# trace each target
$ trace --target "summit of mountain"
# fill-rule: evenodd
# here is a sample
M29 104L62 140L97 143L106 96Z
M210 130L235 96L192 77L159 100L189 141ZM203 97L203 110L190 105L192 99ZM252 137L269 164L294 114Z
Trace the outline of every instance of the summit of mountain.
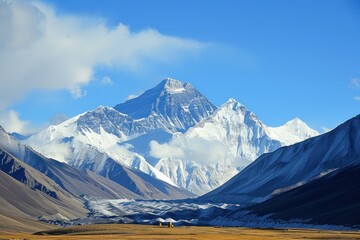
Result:
M124 113L135 119L147 118L150 116L160 116L166 123L164 127L171 132L185 132L186 130L210 115L216 110L216 107L203 95L189 83L184 83L178 80L166 78L153 88L149 89L139 96L117 105L114 108L120 112Z

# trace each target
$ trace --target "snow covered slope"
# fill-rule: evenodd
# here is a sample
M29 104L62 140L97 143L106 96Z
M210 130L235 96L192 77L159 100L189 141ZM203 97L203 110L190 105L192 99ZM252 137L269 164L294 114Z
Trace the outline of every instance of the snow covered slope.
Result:
M282 193L302 185L316 178L320 177L333 171L354 164L359 164L360 154L360 114L339 126L330 132L324 134L287 147L283 147L271 153L265 154L260 157L237 175L220 187L200 198L205 201L234 202L242 204L249 204L262 201L276 194Z
M211 114L213 113L216 107L210 102L198 91L190 84L169 78L167 78L155 87L148 90L138 97L127 101L114 107L117 110L130 116L135 119L141 119L156 116L162 118L164 123L163 129L164 128L171 132L183 132Z
M92 165L92 170L96 172L101 172L105 162L109 157L119 163L142 171L158 179L166 182L172 185L176 185L166 176L146 162L144 158L130 149L125 145L121 146L117 144L145 133L151 128L149 123L144 124L137 121L133 121L130 117L117 111L112 108L100 106L99 108L74 117L56 126L51 126L26 140L25 142L44 155L67 163L76 167L80 167Z
M156 168L167 175L177 184L199 195L206 193L219 186L224 183L262 154L273 151L282 146L293 144L318 134L299 119L295 119L278 128L274 128L268 127L259 120L255 115L234 99L230 99L209 117L188 130L185 134L175 135L169 143L163 144L152 142L152 154L162 159L156 164Z
M300 142L308 138L318 135L318 132L310 128L303 122L298 118L295 118L282 126L274 128L275 127L268 127L268 131L267 131L270 137L279 141L285 146L291 145L295 143Z
M194 195L185 190L170 184L137 170L129 168L119 163L108 156L100 152L95 148L77 141L75 145L68 145L75 150L78 155L78 163L83 165L77 166L81 171L67 164L59 162L55 160L46 158L27 146L19 142L8 134L0 127L0 147L51 178L57 183L73 195L79 198L84 195L101 198L131 198L160 199L193 197ZM50 144L42 143L55 152L57 148L60 151L68 146L62 147L60 143L56 146Z

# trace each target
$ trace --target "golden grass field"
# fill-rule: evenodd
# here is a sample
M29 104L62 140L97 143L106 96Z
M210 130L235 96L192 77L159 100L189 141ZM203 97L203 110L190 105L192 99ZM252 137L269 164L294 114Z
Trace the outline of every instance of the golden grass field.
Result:
M268 230L241 228L235 227L234 228L226 227L219 228L213 227L179 227L171 228L147 225L117 224L107 224L105 225L93 225L79 226L49 230L43 233L44 235L34 235L30 233L0 233L0 239L24 240L43 239L62 239L66 240L79 239L210 239L241 239L245 240L262 239L272 239L276 240L287 239L360 239L360 232L349 232L314 230L291 229L285 230Z

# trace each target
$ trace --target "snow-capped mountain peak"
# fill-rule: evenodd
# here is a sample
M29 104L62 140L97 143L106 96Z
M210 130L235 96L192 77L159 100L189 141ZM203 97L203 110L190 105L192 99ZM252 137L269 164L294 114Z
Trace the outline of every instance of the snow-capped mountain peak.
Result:
M222 105L208 118L203 121L208 122L213 122L215 121L219 124L228 129L233 129L238 128L243 125L257 125L262 127L263 123L259 120L257 116L246 108L243 104L232 98L231 98Z
M283 125L279 127L268 127L268 134L274 139L276 139L283 143L283 145L291 145L305 139L319 135L320 134L316 131L312 129L304 122L300 119L298 118L294 118Z
M189 83L184 83L178 80L168 78L165 79L153 88L146 91L138 97L117 105L114 108L118 111L126 114L134 119L148 118L156 115L162 123L166 131L175 132L185 132L188 128L193 126L213 113L217 108Z
M229 98L225 103L226 104L240 104L237 100L233 98Z
M231 97L229 100L216 110L213 114L196 125L183 134L174 136L169 143L164 145L164 150L170 149L174 148L174 153L180 149L184 149L184 152L180 158L178 154L163 156L156 166L156 168L170 176L173 181L195 193L200 195L211 189L215 188L219 186L264 153L271 152L282 146L295 143L318 134L304 123L298 119L293 120L278 128L270 128L263 123L255 114L250 111L243 105ZM183 174L180 178L178 173L185 173L186 179ZM196 175L191 175L195 170L199 173ZM161 145L156 149L161 152Z
M303 122L300 118L296 117L294 119L290 120L284 124L286 125L290 125L297 124L295 125L301 124L305 124L306 126L305 122Z
M162 83L164 83L164 90L170 94L175 94L180 93L186 91L185 87L190 88L188 87L192 87L191 85L186 83L181 83L183 82L173 79L169 78L165 78Z
M220 108L226 108L230 110L231 108L232 110L241 109L246 110L245 106L233 98L230 98L228 101L223 104Z
M251 112L243 105L234 99L231 98L214 112L213 114L196 125L183 134L174 136L171 142L163 147L167 148L182 149L186 150L181 158L177 158L171 155L161 159L156 166L156 168L165 172L170 176L173 181L195 193L200 195L219 186L233 176L263 153L275 150L282 145L279 141L271 139L266 133L266 126ZM186 173L184 178L177 173ZM190 174L196 170L196 175ZM183 165L178 163L183 161Z

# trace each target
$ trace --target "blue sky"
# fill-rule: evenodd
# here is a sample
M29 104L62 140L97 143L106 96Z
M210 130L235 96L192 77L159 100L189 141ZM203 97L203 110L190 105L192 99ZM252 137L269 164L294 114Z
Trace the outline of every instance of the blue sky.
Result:
M267 125L278 126L297 116L319 132L335 126L360 113L360 1L354 1L191 1L162 1L72 0L15 1L12 6L0 0L0 4L10 15L3 14L0 26L0 33L10 37L0 42L0 47L5 54L0 58L0 62L6 61L0 79L3 89L0 93L3 98L0 110L3 116L0 122L8 131L15 130L25 133L29 131L103 105L113 106L123 101L130 95L137 95L154 86L165 77L170 77L191 83L218 107L231 97L242 103L253 112Z

